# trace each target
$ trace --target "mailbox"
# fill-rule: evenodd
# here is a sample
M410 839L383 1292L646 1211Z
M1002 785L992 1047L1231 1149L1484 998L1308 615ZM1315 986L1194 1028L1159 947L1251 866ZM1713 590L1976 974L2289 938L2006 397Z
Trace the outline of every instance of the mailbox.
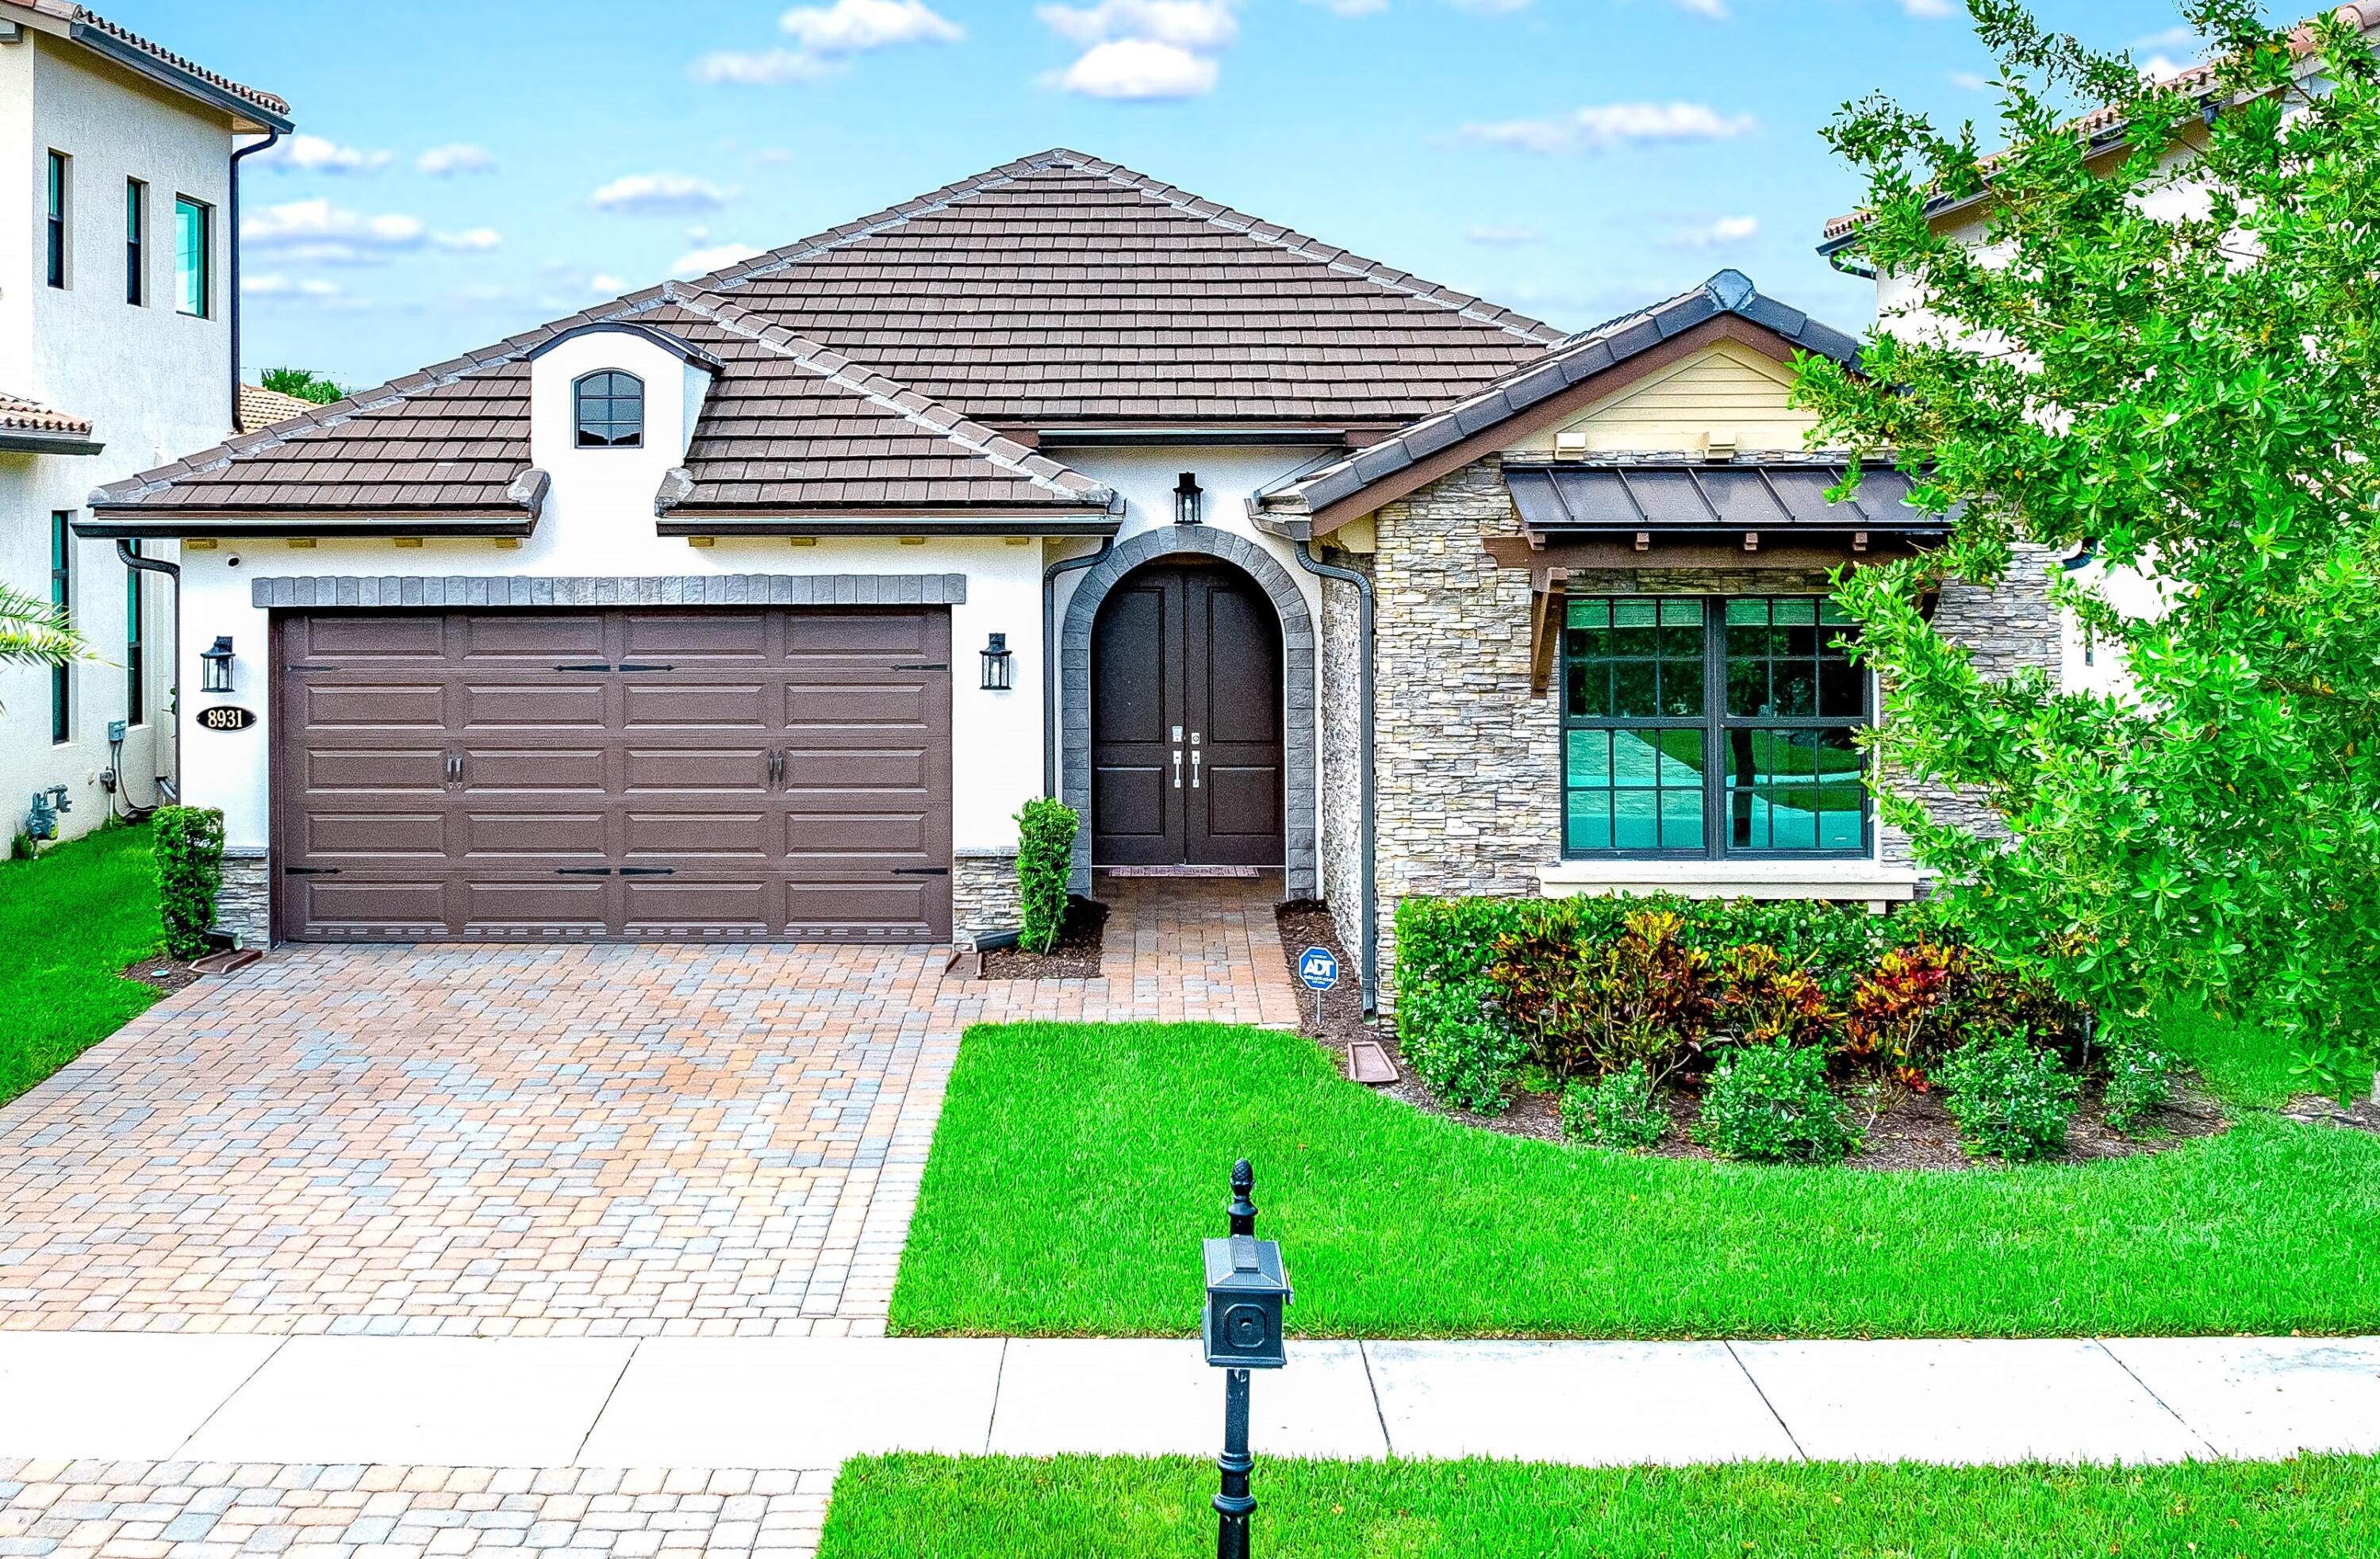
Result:
M1207 1363L1212 1366L1233 1369L1278 1369L1285 1367L1284 1310L1293 1296L1282 1266L1279 1245L1245 1235L1204 1240L1208 1301L1201 1328Z

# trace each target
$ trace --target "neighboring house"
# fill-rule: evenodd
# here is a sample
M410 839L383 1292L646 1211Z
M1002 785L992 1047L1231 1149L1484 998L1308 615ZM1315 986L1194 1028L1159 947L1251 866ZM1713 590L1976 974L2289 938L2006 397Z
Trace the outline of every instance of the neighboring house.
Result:
M319 403L243 383L238 387L237 414L238 432L254 432L289 418L310 414L316 410Z
M638 293L109 487L82 529L186 547L185 678L219 645L253 729L192 728L185 764L191 800L225 808L232 847L223 918L249 939L966 938L1014 926L1014 813L1028 798L1055 793L1085 814L1078 868L1281 869L1293 897L1328 894L1354 942L1363 933L1364 774L1376 773L1379 924L1404 894L1646 887L1885 901L1910 896L1916 879L1861 796L1849 733L1873 714L1871 680L1831 652L1824 569L1924 543L1935 533L1878 472L1855 505L1824 502L1840 466L1799 452L1809 421L1786 405L1791 353L1854 347L1734 274L1576 336L1075 152L1050 152L709 275ZM2010 661L2053 654L2037 576L1940 606ZM1361 579L1377 589L1375 752L1364 752Z
M1868 213L1860 210L1827 221L1817 250L1837 269L1876 282L1877 327L1912 340L1938 334L1943 326L1912 278L1879 274L1858 256L1859 235ZM2131 686L2119 652L2096 645L2069 613L2060 625L2059 669L2066 688L2089 692L2121 692ZM2161 612L2162 603L2154 576L2131 569L2108 569L2088 547L2062 561L2122 613L2141 618ZM2172 216L2204 213L2204 190L2192 183L2188 171L2204 147L2204 128L2193 123L2165 160L2172 180L2143 200L2143 210ZM1989 190L1967 199L1938 198L1928 210L1935 230L1980 250L1987 247L1993 202ZM2076 119L2070 129L2091 141L2094 168L2111 169L2129 154L2128 126L2117 110L2107 107ZM2317 41L2311 25L2301 25L2289 34L2298 79L2312 92L2323 91ZM2222 100L2214 64L2201 63L2170 78L2172 86L2198 94L2212 111ZM2363 32L2366 41L2380 49L2380 0L2338 6L2335 14Z
M95 827L116 807L154 805L175 761L171 579L128 567L111 544L75 532L92 488L222 437L233 420L231 225L236 137L286 128L286 104L207 72L72 4L0 0L0 232L18 235L0 247L0 577L18 590L63 603L97 659L59 670L0 669L0 842L30 827L36 792L46 801L60 788L72 810L55 821L62 837ZM164 537L140 543L150 562L171 564L176 547ZM112 799L101 781L124 775Z

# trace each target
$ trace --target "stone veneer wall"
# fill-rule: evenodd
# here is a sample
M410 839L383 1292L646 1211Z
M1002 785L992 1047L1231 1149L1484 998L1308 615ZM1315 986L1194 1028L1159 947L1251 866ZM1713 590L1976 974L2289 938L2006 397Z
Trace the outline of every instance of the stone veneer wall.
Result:
M215 903L215 926L233 936L240 947L263 948L272 941L270 905L270 860L267 849L252 846L226 846L222 859L222 878Z
M1478 539L1520 530L1495 457L1455 472L1378 512L1372 569L1377 597L1377 860L1383 1010L1393 1005L1394 908L1406 896L1537 894L1536 868L1560 859L1560 726L1556 698L1529 693L1529 575L1495 567ZM1359 932L1354 764L1354 596L1350 588L1324 595L1324 863L1327 889L1344 937ZM1955 583L1945 590L1936 619L1949 637L1975 648L1985 673L2004 676L2022 665L2058 666L2060 625L2046 592L2051 554L2025 548L2002 586L1991 592ZM1824 572L1644 568L1572 575L1572 591L1622 594L1824 593ZM1926 798L1988 828L1988 811L1948 795ZM1879 849L1885 861L1907 861L1907 840L1885 829ZM1330 717L1346 709L1344 729Z
M1010 849L978 849L955 851L952 884L954 937L966 944L985 936L1017 930L1021 924L1021 896L1016 878L1016 851Z
M1326 579L1322 587L1322 619L1319 626L1320 814L1319 861L1321 896L1329 903L1343 946L1353 958L1361 956L1361 659L1362 655L1360 594L1354 585ZM1326 548L1318 554L1327 563L1370 573L1371 557Z

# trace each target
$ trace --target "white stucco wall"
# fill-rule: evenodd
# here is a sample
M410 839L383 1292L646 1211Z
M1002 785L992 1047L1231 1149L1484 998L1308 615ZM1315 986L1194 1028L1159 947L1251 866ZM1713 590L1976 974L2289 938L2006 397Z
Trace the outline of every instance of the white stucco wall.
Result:
M0 454L0 579L45 600L50 590L49 520L53 511L83 512L90 489L217 443L231 430L226 213L233 140L228 119L60 40L28 30L24 42L0 47L0 386L92 420L101 456ZM125 717L126 574L110 542L74 542L73 598L78 627L104 662L73 668L72 741L53 745L48 674L32 668L0 673L0 835L22 828L32 790L67 784L75 810L62 821L68 835L97 825L108 811L97 777L108 761L107 723ZM149 650L145 725L134 728L125 752L130 800L152 802L154 775L172 770L170 590L152 578L143 590ZM215 207L212 309L208 319L182 317L174 307L174 201L185 194ZM48 287L42 264L46 156L53 149L71 156L67 287ZM125 298L125 201L128 177L148 184L145 303L134 307ZM172 546L152 544L149 554L172 559Z

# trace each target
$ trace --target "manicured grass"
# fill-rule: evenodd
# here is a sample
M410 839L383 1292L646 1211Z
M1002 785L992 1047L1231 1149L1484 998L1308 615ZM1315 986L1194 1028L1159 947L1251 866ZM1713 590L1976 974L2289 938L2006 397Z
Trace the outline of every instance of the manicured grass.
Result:
M2216 1463L2136 1469L2050 1468L1984 1468L1755 1465L1681 1469L1592 1469L1511 1463L1258 1462L1253 1547L1269 1559L1466 1559L1485 1555L1558 1559L1650 1559L1686 1555L1979 1559L2055 1554L2322 1556L2366 1551L2380 1507L2380 1465L2367 1458L2310 1458L2282 1463ZM1007 1559L1019 1554L1098 1554L1103 1559L1187 1559L1214 1553L1213 1463L1189 1459L959 1459L905 1455L847 1461L836 1482L820 1559Z
M1319 1047L1293 1034L1210 1027L1026 1025L969 1031L948 1093L892 1306L892 1329L905 1334L1192 1334L1199 1302L1198 1239L1221 1231L1230 1162L1244 1153L1256 1161L1261 1234L1281 1240L1296 1295L1292 1329L1318 1336L1877 1336L2366 1332L2380 1328L2380 1139L2249 1112L2226 1134L2126 1161L1944 1174L1794 1169L1633 1157L1470 1129L1343 1083Z
M154 953L162 936L148 828L113 829L56 847L34 861L0 861L0 1103L17 1097L160 998L157 988L120 977L120 969Z
M2208 1087L2225 1099L2247 1106L2270 1109L2283 1105L2292 1097L2311 1091L2304 1081L2289 1075L2294 1054L2288 1047L2263 1039L2258 1033L2222 1017L2197 1011L2179 1011L2168 1016L2161 1029L2164 1042L2183 1061L2203 1074ZM2358 1096L2368 1092L2373 1073L2367 1066L2351 1079Z

